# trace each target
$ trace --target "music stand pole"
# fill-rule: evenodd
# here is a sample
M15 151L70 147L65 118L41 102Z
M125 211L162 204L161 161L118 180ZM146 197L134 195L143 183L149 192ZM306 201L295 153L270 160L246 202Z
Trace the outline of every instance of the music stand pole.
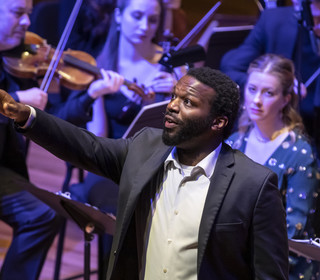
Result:
M89 280L90 278L90 271L91 271L90 267L91 245L91 241L92 241L94 237L93 233L95 229L94 225L91 223L89 223L85 226L84 231L84 237L85 241L84 246L84 280Z
M89 280L90 276L90 256L91 242L93 239L95 233L100 234L107 233L113 235L115 228L115 218L112 214L104 213L96 208L71 199L67 195L59 193L60 194L53 193L30 184L26 184L25 189L50 206L59 214L66 218L74 221L84 233L84 279Z

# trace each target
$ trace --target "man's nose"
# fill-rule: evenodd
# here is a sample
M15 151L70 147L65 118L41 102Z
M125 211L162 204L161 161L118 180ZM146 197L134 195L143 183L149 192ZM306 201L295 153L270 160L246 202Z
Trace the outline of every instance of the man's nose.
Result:
M172 99L168 105L168 107L169 111L173 111L178 112L179 110L179 103L177 99L177 98L173 99Z
M29 27L31 23L29 15L26 13L22 15L20 19L20 25L21 25Z

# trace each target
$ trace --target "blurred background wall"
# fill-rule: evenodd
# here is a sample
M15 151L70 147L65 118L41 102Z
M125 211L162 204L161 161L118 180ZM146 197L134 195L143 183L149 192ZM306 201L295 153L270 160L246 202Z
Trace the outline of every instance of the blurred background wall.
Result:
M222 4L218 9L217 13L227 15L255 16L259 16L259 10L256 1L260 0L222 0ZM190 30L210 9L218 1L214 0L182 0L182 8L187 15L188 26ZM278 0L281 5L291 5L291 0ZM51 1L49 0L34 0L34 4L45 1ZM62 1L72 1L70 0L59 0Z

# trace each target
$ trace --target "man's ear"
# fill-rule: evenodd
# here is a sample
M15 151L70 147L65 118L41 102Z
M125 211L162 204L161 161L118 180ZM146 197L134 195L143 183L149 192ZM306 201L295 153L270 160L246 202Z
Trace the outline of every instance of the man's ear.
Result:
M118 24L122 23L121 22L121 13L119 8L115 8L114 10L115 22Z
M222 130L227 126L228 122L228 118L225 116L221 116L223 117L218 117L213 120L213 125L212 123L211 129L214 130L218 131Z

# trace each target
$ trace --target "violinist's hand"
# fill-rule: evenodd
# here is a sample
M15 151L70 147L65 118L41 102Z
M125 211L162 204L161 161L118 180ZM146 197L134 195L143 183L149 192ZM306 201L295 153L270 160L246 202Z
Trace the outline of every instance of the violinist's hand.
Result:
M101 74L103 78L92 82L88 90L88 94L94 99L95 99L103 95L117 92L123 84L124 82L124 77L115 72L111 71L107 71L103 69L101 69Z
M15 101L11 96L11 95L6 92L2 90L0 90L0 113L5 116L14 120L19 123L25 123L29 117L30 113L30 109L29 107Z
M144 86L150 91L155 92L159 92L171 94L176 83L176 80L174 79L172 74L165 72L159 72L154 78L151 82L151 83Z
M307 90L306 86L302 83L300 83L300 94L302 99L304 99L307 95ZM295 77L294 84L294 91L297 95L298 93L298 81Z
M46 106L48 99L48 94L38 88L34 87L35 88L27 89L29 90L17 91L16 93L18 97L20 102L26 105L29 105L40 109L43 110Z

